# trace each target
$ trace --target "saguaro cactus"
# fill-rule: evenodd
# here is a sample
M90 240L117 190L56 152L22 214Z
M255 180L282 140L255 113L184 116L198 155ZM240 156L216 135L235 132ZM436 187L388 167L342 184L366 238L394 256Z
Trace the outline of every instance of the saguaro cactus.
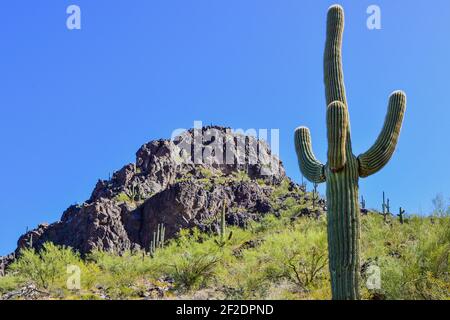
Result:
M404 222L404 217L405 211L401 206L399 209L399 214L396 215L400 218L399 219L401 224L405 223Z
M317 192L318 184L319 183L314 183L314 186L312 194L312 208L315 209L316 202L318 201L319 197L318 190Z
M157 230L153 232L153 239L150 243L150 254L152 257L155 253L157 248L162 248L164 247L165 237L165 227L163 223L157 225Z
M384 221L385 222L387 222L387 219L390 214L390 201L388 197L386 202L385 199L385 193L383 190L383 198L382 209L382 213Z
M230 241L233 235L232 231L230 232L227 238L225 238L226 236L226 200L223 200L222 211L221 210L220 221L220 228L219 232L220 240L215 240L216 244L221 247L222 247L228 242L226 241Z
M324 77L327 107L326 116L328 145L327 164L320 163L313 154L309 129L305 127L298 127L295 132L295 145L301 171L308 180L317 183L327 182L326 193L328 208L327 221L328 229L329 265L331 277L332 299L359 299L359 280L360 276L359 247L360 233L358 193L358 183L359 177L367 177L379 171L390 159L394 151L399 136L406 104L406 95L400 91L395 91L390 97L387 115L381 132L374 145L367 151L356 157L352 151L348 111L342 67L342 40L344 28L344 12L342 7L337 4L329 8L327 20L327 35L324 58Z

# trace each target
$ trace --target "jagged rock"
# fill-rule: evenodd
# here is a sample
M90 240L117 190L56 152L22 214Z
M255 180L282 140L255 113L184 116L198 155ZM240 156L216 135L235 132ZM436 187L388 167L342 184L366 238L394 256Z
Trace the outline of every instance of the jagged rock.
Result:
M122 251L128 249L132 249L133 245L129 239L128 234L122 223L122 209L117 202L109 199L102 198L93 203L87 204L80 206L71 206L64 212L61 221L31 231L21 237L17 243L20 248L28 246L32 234L33 237L33 247L40 248L45 242L50 241L56 244L68 246L75 248L82 253L90 252L95 249L112 250Z
M1 296L0 300L35 300L48 299L49 295L47 292L39 290L34 284L29 284L17 290L8 293Z
M317 209L302 208L298 213L291 217L291 221L295 221L297 219L301 217L307 216L308 217L313 217L317 219L319 219L322 214L321 210Z
M96 249L120 252L142 248L148 248L151 236L158 223L164 223L166 230L166 239L175 236L181 228L197 227L206 231L217 231L219 219L215 219L221 211L224 199L227 204L226 221L230 224L244 227L250 219L255 220L273 209L269 200L274 187L278 186L286 177L281 161L271 153L270 149L266 143L254 137L233 133L227 128L212 126L199 129L192 129L181 134L173 140L156 140L145 144L136 152L136 163L127 165L113 174L109 180L99 180L96 185L89 199L83 204L70 206L63 214L61 220L50 225L44 224L20 237L17 250L31 245L39 249L45 242L50 241L58 245L70 246L84 254ZM291 181L289 187L293 194L301 188Z
M13 253L6 256L0 257L0 277L4 276L6 272L7 267L12 263L14 262L15 258L15 254Z
M148 247L152 238L153 233L156 229L158 224L163 223L166 227L166 236L172 237L182 228L187 228L198 227L203 231L210 231L217 230L219 218L224 200L230 205L227 207L226 218L228 223L240 226L244 226L244 222L268 212L270 208L268 197L270 190L259 185L255 182L234 182L229 185L214 185L212 190L206 189L204 185L197 181L175 183L165 190L150 198L144 205L142 212L143 221L141 235L141 241L144 247ZM248 213L240 215L231 211L234 209L244 208ZM238 215L241 217L234 220L232 218ZM211 221L205 225L204 221Z

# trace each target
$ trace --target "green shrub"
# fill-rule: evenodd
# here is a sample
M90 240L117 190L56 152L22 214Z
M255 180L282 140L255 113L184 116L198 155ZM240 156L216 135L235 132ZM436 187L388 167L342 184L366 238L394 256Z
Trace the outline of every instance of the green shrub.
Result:
M250 178L247 172L245 171L237 171L233 172L233 180L241 182L250 181Z
M213 173L211 170L205 167L200 167L198 170L200 174L201 177L205 179L209 179L213 177L214 174Z
M170 274L175 281L175 284L177 288L183 291L188 291L199 288L207 284L207 283L215 274L215 268L219 260L217 256L209 254L194 253L194 254L188 252L181 255L171 266L173 270Z
M45 243L42 249L38 253L33 249L25 249L21 251L19 259L11 266L11 270L24 279L31 281L39 287L43 289L53 289L56 287L64 288L67 280L67 267L70 265L75 265L79 266L83 264L78 254L73 252L70 248L58 247L52 243Z
M143 255L143 252L133 252L127 251L120 255L114 253L102 251L95 251L86 258L98 267L100 271L96 281L97 286L104 288L109 296L113 298L125 298L137 295L131 288L136 282L144 277L153 275L154 265L153 260L147 255Z
M16 290L24 284L24 280L19 277L14 275L5 275L7 276L0 277L0 296L3 294Z
M289 193L289 189L290 183L288 179L284 179L279 186L277 186L274 190L272 194L272 199L274 200L280 198L280 197Z
M364 230L362 243L363 261L374 261L381 271L381 289L370 292L363 288L366 292L365 296L371 298L375 293L386 299L450 299L450 293L450 230L450 218L444 217L439 219L413 216L409 218L407 223L401 225L397 220L390 224L383 223L381 216L369 215L362 220Z
M246 229L227 227L233 234L232 238L219 248L214 241L219 239L219 235L202 233L197 229L181 230L178 237L169 241L151 257L140 252L125 252L120 255L108 252L95 251L83 260L70 249L46 243L41 251L23 250L19 259L9 268L6 277L0 277L0 294L14 290L30 282L47 291L55 298L84 299L99 299L99 290L114 299L139 298L148 282L171 288L163 279L172 278L176 290L168 291L168 295L178 295L181 291L187 297L194 296L194 291L205 288L219 293L229 299L331 299L327 253L326 216L319 219L300 217L293 221L289 218L302 207L288 198L279 218L270 213L258 221L252 221ZM371 214L361 217L362 237L361 256L363 265L372 264L381 268L381 289L367 290L365 277L361 282L363 297L367 299L381 298L386 299L450 299L450 217L426 217L408 216L408 220L402 225L397 219L385 224L381 215ZM81 291L67 291L67 265L78 265L81 271Z
M114 199L118 202L133 202L133 198L132 200L131 197L124 192L122 192L118 194Z

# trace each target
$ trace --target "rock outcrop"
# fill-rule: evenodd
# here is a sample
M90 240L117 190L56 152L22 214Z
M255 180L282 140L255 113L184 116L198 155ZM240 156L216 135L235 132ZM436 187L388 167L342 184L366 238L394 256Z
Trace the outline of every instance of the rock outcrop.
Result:
M7 266L14 262L15 258L15 254L13 253L3 257L0 257L0 276L4 276L5 275Z
M89 199L83 204L70 206L63 214L60 221L50 224L43 224L21 236L18 242L18 249L31 246L38 249L47 241L60 245L70 246L84 254L96 249L107 250L119 252L130 249L148 249L153 232L160 222L166 226L166 238L174 237L181 228L197 227L205 231L214 231L218 229L217 218L225 199L227 206L226 220L230 224L244 226L251 219L256 220L272 210L270 198L274 188L287 178L281 162L271 151L266 143L253 137L232 133L229 129L220 127L205 127L187 131L172 140L155 140L144 145L136 152L136 162L125 166L113 174L111 179L98 181ZM291 187L299 187L291 182Z

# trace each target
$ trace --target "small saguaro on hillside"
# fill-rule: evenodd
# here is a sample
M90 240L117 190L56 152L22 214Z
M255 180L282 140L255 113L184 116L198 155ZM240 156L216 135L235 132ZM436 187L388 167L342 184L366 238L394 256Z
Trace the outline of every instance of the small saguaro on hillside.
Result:
M356 157L352 151L349 118L342 66L342 40L344 28L344 9L337 4L329 8L327 20L327 33L324 60L324 77L327 107L326 115L328 146L327 164L323 164L316 159L312 150L311 139L309 129L305 127L298 127L295 132L295 145L301 171L304 176L313 183L327 182L326 192L328 211L327 218L329 258L329 266L331 278L332 295L333 299L360 299L359 288L360 268L359 255L360 225L359 221L358 184L359 177L367 177L375 173L385 166L394 152L398 139L406 106L406 95L401 91L396 91L390 96L387 114L382 130L374 145L367 151Z

